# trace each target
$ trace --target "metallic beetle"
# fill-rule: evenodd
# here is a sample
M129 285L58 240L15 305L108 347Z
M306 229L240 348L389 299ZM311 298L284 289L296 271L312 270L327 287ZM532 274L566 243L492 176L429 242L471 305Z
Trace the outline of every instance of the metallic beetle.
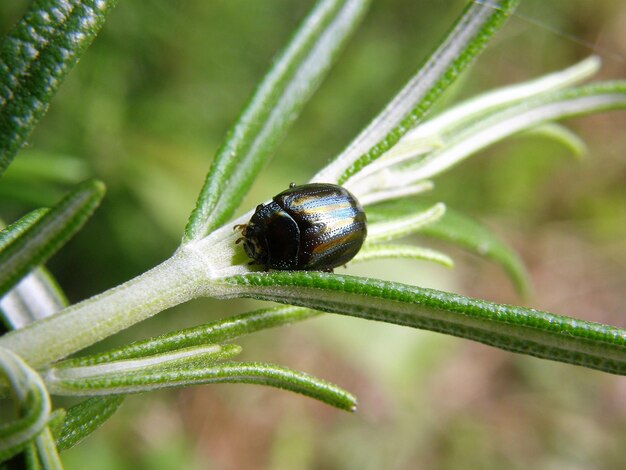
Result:
M287 270L318 270L329 271L350 261L359 251L366 237L367 232L365 212L360 204L350 192L340 186L320 183L308 184L298 186L292 183L289 189L276 195L270 203L258 206L248 224L234 226L244 235L236 243L243 241L244 250L254 263L264 265L266 269Z

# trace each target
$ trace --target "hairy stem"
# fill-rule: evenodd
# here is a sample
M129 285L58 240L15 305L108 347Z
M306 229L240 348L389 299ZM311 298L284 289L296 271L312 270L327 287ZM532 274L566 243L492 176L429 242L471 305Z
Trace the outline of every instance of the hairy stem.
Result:
M34 323L22 329L11 332L0 338L0 345L16 353L34 368L40 368L48 365L168 308L210 292L210 269L206 259L199 255L197 251L188 249L180 249L171 258L136 278L96 296L72 306L53 316Z

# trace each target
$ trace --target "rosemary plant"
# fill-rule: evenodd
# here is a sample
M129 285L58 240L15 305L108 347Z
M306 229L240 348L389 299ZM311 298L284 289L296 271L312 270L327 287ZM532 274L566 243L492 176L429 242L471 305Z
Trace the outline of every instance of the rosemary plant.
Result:
M0 463L22 452L31 467L59 468L58 451L73 446L111 416L127 394L161 388L223 382L266 384L304 394L344 410L356 409L356 398L336 385L276 364L232 361L242 348L229 342L237 337L329 312L435 331L477 341L502 349L622 375L626 373L626 330L523 307L499 304L417 286L324 272L265 272L248 264L232 226L247 223L251 213L231 219L257 176L336 59L367 10L369 0L319 0L266 75L217 152L177 250L169 259L133 280L71 306L42 265L87 222L104 195L104 184L96 180L80 184L55 206L30 212L0 231L0 307L8 332L0 338L1 389L15 401L16 419L0 426ZM599 70L600 60L593 56L571 67L528 82L489 92L431 116L432 106L476 58L515 10L518 0L470 1L446 36L403 89L342 153L310 180L344 185L364 204L370 224L366 244L354 262L383 258L421 259L452 267L448 254L398 241L417 232L456 244L501 264L523 296L529 291L528 277L517 255L484 227L440 203L428 206L414 198L433 188L438 175L491 144L525 131L541 129L575 147L580 144L575 136L555 122L566 118L626 107L626 81L579 84ZM0 173L8 167L45 111L59 86L101 28L116 0L36 0L23 18L2 41L0 52ZM97 342L173 306L201 296L222 299L248 297L283 304L137 342L99 354L68 357ZM49 394L88 397L69 410L51 410Z

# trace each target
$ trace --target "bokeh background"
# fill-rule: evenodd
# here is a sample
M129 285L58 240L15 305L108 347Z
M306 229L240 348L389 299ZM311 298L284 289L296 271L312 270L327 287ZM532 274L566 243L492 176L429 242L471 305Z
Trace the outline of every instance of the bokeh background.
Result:
M102 429L63 456L69 469L426 468L626 469L626 379L577 367L512 354L438 334L329 315L317 319L242 339L244 358L285 364L336 382L360 397L360 411L350 415L287 392L255 386L218 385L132 396ZM33 207L54 203L71 184L91 176L104 180L108 195L88 226L48 264L73 303L116 285L165 260L175 249L214 152L273 58L313 3L309 1L267 0L194 1L121 1L94 44L68 78L26 148L0 182L0 215L9 222ZM626 112L615 112L567 123L588 141L589 153L579 161L560 145L539 137L518 137L491 148L439 178L432 197L483 221L519 251L531 274L536 293L526 304L549 311L626 327ZM346 145L409 78L461 10L463 1L390 0L376 3L337 64L253 188L242 211L273 195L293 181L304 182ZM525 80L569 65L595 52L604 59L601 78L626 78L626 3L613 0L525 0L520 10L440 106L491 88ZM509 303L521 303L500 268L458 249L416 240L451 253L458 266L453 270L418 262L383 261L348 270L352 273L382 277ZM258 308L257 302L197 300L167 311L99 345L99 349ZM0 34L8 31L30 2L15 0L0 2Z

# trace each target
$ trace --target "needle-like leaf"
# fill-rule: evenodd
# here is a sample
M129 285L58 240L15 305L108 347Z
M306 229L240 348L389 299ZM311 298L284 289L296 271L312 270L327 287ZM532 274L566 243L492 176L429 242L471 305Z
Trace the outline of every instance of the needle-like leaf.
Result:
M55 440L49 428L47 426L35 440L35 446L37 453L37 458L40 463L43 470L63 470L63 466L61 462Z
M291 42L276 61L219 149L185 230L184 241L200 238L224 223L235 211L258 173L325 76L338 54L360 21L369 4L369 0L321 0L304 21Z
M479 255L498 263L505 271L514 285L519 295L525 298L529 296L531 289L530 278L524 265L516 252L485 226L474 220L455 211L448 210L444 216L433 224L424 227L419 231L425 235L451 242Z
M437 139L442 135L465 127L497 111L535 98L543 94L565 89L581 82L598 72L602 63L597 56L592 56L568 68L528 81L496 89L469 99L434 117L406 134L401 143L412 140ZM396 147L391 152L396 153Z
M520 295L528 296L531 290L529 276L517 253L490 230L479 222L447 207L445 214L433 223L425 225L419 229L418 233L455 244L463 248L500 264L510 278ZM413 199L382 204L368 209L368 219L374 222L387 220L391 217L402 217L420 210L428 209L429 203Z
M242 363L226 363L208 367L188 367L174 370L152 371L138 371L131 374L122 374L80 379L62 379L52 385L57 393L80 395L107 394L116 393L138 393L168 387L176 387L214 383L246 383L266 385L288 390L314 398L343 410L352 411L356 410L356 399L351 394L332 384L304 373L272 364L240 362Z
M482 149L505 138L534 128L545 123L589 114L602 111L622 109L626 108L626 81L611 81L559 90L542 94L526 102L518 103L494 112L467 126L453 130L443 138L443 145L415 163L398 171L398 184L409 184L430 178L447 170Z
M98 205L104 194L104 185L98 181L87 181L77 187L55 206L33 223L6 247L0 254L0 295L5 294L22 278L35 267L43 263L58 250L78 231L89 218Z
M124 395L111 395L113 396L93 397L88 399L72 407L67 410L67 415L60 433L56 438L57 446L60 451L68 449L74 446L99 427L112 416L122 403L124 398Z
M69 366L63 363L47 371L44 379L50 384L70 379L91 379L95 377L99 378L108 376L133 373L138 370L142 373L172 370L211 365L223 360L228 359L240 353L241 347L233 344L219 345L214 344L191 347L144 357L145 358L119 360L101 364L82 366Z
M17 413L17 419L0 425L0 463L28 447L31 441L46 430L51 407L50 400L45 386L40 376L17 356L10 351L0 347L0 381L9 385L11 394L16 403Z
M30 212L15 222L6 227L0 231L0 253L9 245L23 234L27 230L47 213L49 209L47 208L41 208Z
M62 362L63 366L72 367L85 366L150 356L159 353L163 353L205 344L213 344L231 340L250 333L291 323L315 316L320 314L302 307L284 306L258 310L198 326L177 331L127 345L120 348L88 356L69 359Z
M381 156L398 142L401 137L423 120L436 100L474 60L484 48L490 39L517 7L519 0L500 0L491 5L470 1L447 36L421 67L418 72L377 117L372 122L348 147L337 159L314 177L315 181L344 183L364 167Z
M107 15L117 0L36 0L24 17L0 44L0 176L4 172L39 120L44 115L51 100L66 76L93 40L101 28Z
M44 267L38 267L26 276L13 288L0 299L0 312L10 329L16 329L21 328L35 321L49 316L61 310L68 305L66 297L51 274Z
M226 281L237 295L303 306L320 310L440 332L477 341L506 350L567 363L575 364L616 374L626 375L626 330L528 308L504 305L435 290L380 280L314 272L274 272L233 276Z
M387 241L407 236L418 231L424 227L437 221L446 213L446 206L442 203L437 203L431 207L417 208L409 213L393 218L370 218L369 223L367 241L369 243Z
M426 248L408 245L386 244L365 244L356 257L351 262L359 262L377 259L381 259L398 258L422 260L434 262L450 268L455 264L450 257L438 251Z

